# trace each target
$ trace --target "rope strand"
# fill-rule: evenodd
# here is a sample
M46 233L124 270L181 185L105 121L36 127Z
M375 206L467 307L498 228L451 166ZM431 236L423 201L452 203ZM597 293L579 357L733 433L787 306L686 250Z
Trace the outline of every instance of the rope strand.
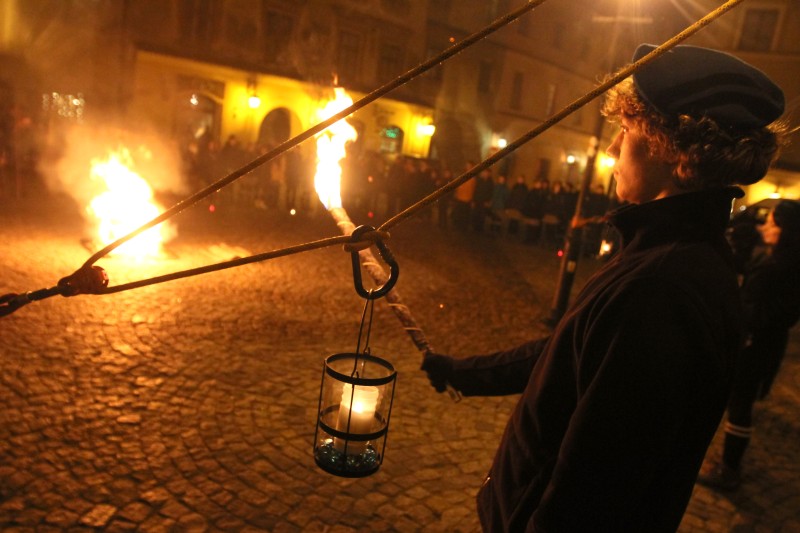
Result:
M506 147L388 220L373 232L363 235L364 242L352 243L350 236L336 236L251 256L111 287L102 286L97 282L85 284L70 284L92 269L103 270L91 265L116 247L142 232L176 214L217 190L360 108L436 65L547 0L531 0L528 4L503 17L491 25L433 59L426 62L363 98L355 104L288 141L229 175L174 206L140 228L105 247L90 257L78 271L60 281L58 287L20 294L13 293L0 296L0 317L7 315L29 302L59 294L70 296L78 294L108 294L285 256L338 244L346 244L348 251L367 248L377 239L387 239L389 229L400 223L491 166L632 74L637 70L665 53L745 0L729 0L670 39L639 60L626 66L590 92L574 101L543 123L517 139ZM427 343L423 338L419 344Z
M628 77L642 67L656 59L740 3L745 0L730 0L682 31L637 61L626 66L590 92L572 102L540 125L534 128L491 156L481 162L421 200L405 209L377 228L380 231L386 231L413 215L419 210L429 205L502 159L602 94Z
M350 106L292 138L285 141L273 149L258 157L247 164L176 204L139 228L109 244L91 256L82 266L90 266L122 244L150 228L185 210L216 191L226 186L260 166L326 129L326 128L435 67L501 28L516 20L521 16L542 4L548 0L529 0L526 4L496 20L491 24L450 47L438 55L428 60L368 94Z

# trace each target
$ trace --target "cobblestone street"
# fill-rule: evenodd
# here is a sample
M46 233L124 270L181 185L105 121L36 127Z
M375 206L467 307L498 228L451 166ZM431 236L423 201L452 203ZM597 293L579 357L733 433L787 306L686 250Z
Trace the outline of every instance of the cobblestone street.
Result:
M338 246L105 296L56 297L33 303L0 320L0 525L2 532L111 531L160 531L322 532L377 531L478 532L474 500L516 397L463 399L459 404L434 391L419 368L420 356L384 301L376 301L370 351L394 364L398 377L384 463L376 474L360 480L328 475L315 465L312 453L322 362L329 354L354 351L364 302L354 291L349 256ZM548 333L541 320L549 310L559 266L555 251L506 236L463 234L436 228L432 222L413 217L394 230L389 245L402 269L397 289L437 351L457 355L490 352ZM757 406L756 433L745 461L744 484L737 493L723 495L697 486L680 532L800 532L800 335L796 335L771 396ZM100 259L113 285L337 235L339 230L321 210L292 217L260 212L241 217L191 213L178 217L178 237L159 260ZM0 294L49 288L74 271L94 252L80 244L88 236L74 206L66 208L55 198L38 205L30 200L0 203ZM579 265L576 291L597 264L588 258ZM719 433L710 452L717 453L721 442Z

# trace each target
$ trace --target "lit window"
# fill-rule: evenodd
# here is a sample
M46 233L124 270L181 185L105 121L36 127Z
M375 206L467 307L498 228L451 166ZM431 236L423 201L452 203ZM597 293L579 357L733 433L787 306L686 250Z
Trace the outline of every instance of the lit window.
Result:
M748 51L771 51L777 29L780 16L780 11L776 8L750 8L745 11L745 14L738 46L739 50Z
M42 94L42 108L44 112L66 119L81 123L84 117L85 104L85 100L82 94L72 95L66 95L55 92Z
M513 109L519 110L522 106L521 102L522 98L523 84L523 72L515 72L513 77L511 90L510 101L509 105Z
M489 61L481 61L479 66L478 79L478 92L482 94L486 94L490 92L491 86L491 82L492 66Z

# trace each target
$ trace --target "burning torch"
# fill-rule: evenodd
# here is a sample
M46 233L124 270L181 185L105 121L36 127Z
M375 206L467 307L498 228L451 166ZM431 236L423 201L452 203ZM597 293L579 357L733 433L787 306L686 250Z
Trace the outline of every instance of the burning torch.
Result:
M339 163L346 155L346 143L356 140L357 134L354 128L343 119L332 125L317 136L317 163L314 181L316 193L344 235L351 235L357 228L342 205L340 188L342 170ZM384 296L390 307L420 352L424 354L432 351L431 345L395 287ZM382 286L388 282L390 277L381 266L369 248L358 251L363 268L367 271L375 283ZM330 117L352 105L352 101L342 87L335 87L335 99L330 101L320 113L322 121ZM447 391L455 401L460 400L460 394L450 386Z

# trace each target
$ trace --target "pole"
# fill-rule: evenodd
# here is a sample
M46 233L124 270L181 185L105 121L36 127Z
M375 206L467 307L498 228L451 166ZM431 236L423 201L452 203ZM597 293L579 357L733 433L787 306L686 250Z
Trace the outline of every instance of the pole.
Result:
M594 170L599 144L605 121L604 117L600 115L594 136L590 140L590 144L587 153L587 161L580 188L574 215L568 226L565 238L564 250L559 273L559 279L551 308L550 315L544 321L547 326L552 328L558 323L566 310L568 303L577 268L577 264L581 254L583 241L583 229L579 221L583 216L583 207L589 191L594 175Z
M605 124L605 118L599 113L593 136L591 137L587 154L587 163L582 179L575 211L566 232L563 253L556 290L549 316L542 321L552 329L561 319L567 308L582 249L583 239L583 228L579 221L583 216L583 207L593 180L598 148ZM593 23L613 23L614 27L609 49L607 70L611 71L614 65L620 34L619 23L652 23L652 19L640 17L626 17L618 15L614 17L593 17Z

